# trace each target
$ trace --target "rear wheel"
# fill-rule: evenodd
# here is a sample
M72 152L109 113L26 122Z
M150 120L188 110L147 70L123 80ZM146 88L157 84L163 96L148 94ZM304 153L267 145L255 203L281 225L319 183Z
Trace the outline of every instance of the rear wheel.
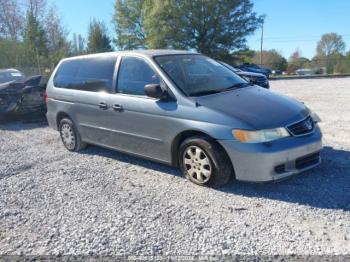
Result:
M226 154L216 142L206 137L199 136L197 137L192 137L184 140L180 146L179 155L179 164L182 172L185 177L197 185L206 185L214 187L219 187L225 185L230 179L233 173L233 169L230 161Z
M68 118L65 118L60 121L59 130L61 138L62 141L64 146L70 151L78 151L86 147L86 143L82 142L81 137L77 129L72 121Z

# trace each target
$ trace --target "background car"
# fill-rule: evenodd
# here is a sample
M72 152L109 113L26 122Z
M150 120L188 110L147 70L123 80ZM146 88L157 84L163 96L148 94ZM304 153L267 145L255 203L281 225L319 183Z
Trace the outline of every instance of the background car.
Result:
M0 69L0 84L2 84L14 81L23 80L25 79L25 75L21 72L15 69Z
M15 69L4 69L0 71L0 117L3 117L11 115L21 115L30 113L39 112L45 111L45 103L44 98L45 90L46 86L40 83L42 78L41 76L37 76L27 77L22 73Z
M268 79L271 73L271 70L268 68L261 67L255 64L245 63L242 64L237 67L243 71L245 71L255 73L259 73L264 74Z
M264 74L256 73L249 72L243 71L228 64L220 61L220 63L238 75L244 78L250 82L254 84L258 85L264 88L269 89L269 83L268 79Z
M316 72L312 69L299 69L295 71L297 75L302 76L308 76L316 74L314 73Z
M283 71L279 70L272 70L272 74L275 75L282 75L283 73Z

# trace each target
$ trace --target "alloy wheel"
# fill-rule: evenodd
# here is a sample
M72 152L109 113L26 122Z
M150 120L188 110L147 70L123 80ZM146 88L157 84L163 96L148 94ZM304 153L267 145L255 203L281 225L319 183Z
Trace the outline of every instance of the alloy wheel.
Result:
M69 150L73 150L75 147L76 142L74 132L72 128L69 124L64 123L61 128L61 136L63 143Z
M210 160L206 153L200 147L196 146L191 146L186 149L183 157L184 165L188 175L189 175L191 179L200 184L203 184L209 181L210 178L212 173L212 168Z

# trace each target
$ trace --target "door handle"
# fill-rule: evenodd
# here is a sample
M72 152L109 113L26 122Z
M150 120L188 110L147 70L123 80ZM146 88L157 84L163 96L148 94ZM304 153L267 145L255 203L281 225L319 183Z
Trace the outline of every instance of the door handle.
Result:
M98 104L99 108L104 109L104 110L108 109L108 105L106 103L102 102Z
M118 112L123 111L123 107L119 104L116 104L111 107L116 111L120 111Z

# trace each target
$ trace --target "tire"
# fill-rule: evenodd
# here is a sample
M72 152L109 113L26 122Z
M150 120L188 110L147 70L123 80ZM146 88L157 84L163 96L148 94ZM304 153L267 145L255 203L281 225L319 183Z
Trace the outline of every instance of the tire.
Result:
M220 187L228 183L233 173L233 168L230 160L223 150L216 142L209 138L204 136L198 136L185 139L180 146L178 159L180 168L185 178L198 185L204 186L208 186L216 188Z
M60 121L59 128L60 136L63 144L67 150L71 151L72 152L77 152L83 149L88 145L82 141L79 133L76 127L72 121L68 118L64 118Z

